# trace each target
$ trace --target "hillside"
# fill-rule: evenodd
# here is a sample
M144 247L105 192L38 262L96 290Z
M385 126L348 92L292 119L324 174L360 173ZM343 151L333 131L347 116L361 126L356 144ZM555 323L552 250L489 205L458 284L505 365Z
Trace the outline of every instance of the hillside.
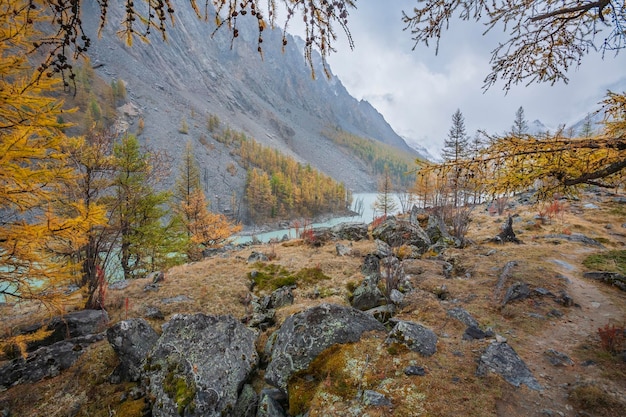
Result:
M224 174L225 166L237 162L228 150L215 141L206 127L209 117L216 117L222 125L242 132L260 142L313 167L343 183L353 192L376 190L376 176L362 160L334 144L322 135L324 129L336 128L358 136L391 145L415 158L419 155L398 136L380 114L369 103L352 98L337 77L326 78L318 64L317 78L313 79L303 57L301 41L290 36L283 53L280 30L264 31L263 56L257 52L257 28L243 17L239 21L239 37L233 43L228 30L220 30L213 35L214 24L197 18L190 7L177 7L176 22L166 43L154 35L149 43L137 42L129 48L115 35L116 25L123 17L122 4L109 7L109 23L89 52L92 64L106 81L124 80L133 111L122 111L122 130L136 132L140 118L144 126L140 139L154 148L165 151L177 161L188 139L192 140L196 156L206 179L207 194L225 202L235 192L242 194L245 175L243 168L234 176ZM86 4L84 12L86 23L95 31L98 15L95 4ZM183 134L180 128L183 123L188 127Z
M492 243L505 218L491 215L483 205L474 209L468 235L472 243L464 249L449 247L438 255L432 251L400 261L407 280L393 320L416 322L436 335L435 352L421 353L409 349L402 343L387 343L384 331L364 333L357 342L331 346L291 382L289 403L278 401L284 407L313 416L598 416L622 416L626 411L626 364L623 339L615 355L603 349L598 329L626 324L626 293L613 286L584 277L582 273L602 267L624 274L624 246L626 242L626 197L593 191L565 203L557 215L546 223L536 220L540 207L512 200L506 214L514 215L514 231L523 244ZM367 259L385 249L370 237L362 240L332 240L312 246L299 239L279 243L237 248L196 263L175 267L165 273L163 280L153 284L152 278L133 281L126 286L108 288L106 304L109 320L101 330L127 319L142 317L160 334L168 331L164 324L183 314L229 315L252 325L250 297L269 294L272 287L264 287L261 279L251 291L251 278L270 276L296 276L292 302L276 308L274 323L268 322L255 333L256 349L261 360L248 382L256 393L267 392L268 359L263 352L271 334L300 312L325 304L349 306L359 284L367 279ZM138 383L111 384L109 377L120 360L106 339L89 345L73 345L84 353L76 364L40 382L20 384L0 392L0 416L144 416L151 398ZM484 363L488 350L500 346L513 348L531 373L513 383L491 371L477 376L478 363ZM24 305L0 305L6 332L42 313ZM464 310L477 322L483 338L467 337L469 329L461 321L469 318L451 312ZM610 252L623 254L602 265L596 257L585 262L590 256ZM236 415L286 415L253 411ZM170 393L183 402L185 390ZM270 259L258 264L259 254L265 254ZM389 332L394 322L383 319ZM526 284L530 293L516 292ZM202 369L194 369L200 378Z

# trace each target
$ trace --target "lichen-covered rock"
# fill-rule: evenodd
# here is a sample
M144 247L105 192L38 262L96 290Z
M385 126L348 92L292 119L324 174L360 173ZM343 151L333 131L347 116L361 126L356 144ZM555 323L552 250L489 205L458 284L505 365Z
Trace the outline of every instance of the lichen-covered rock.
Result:
M363 263L361 267L361 272L367 277L378 277L380 274L380 258L374 254L369 254L365 256Z
M107 339L118 356L119 360L119 364L114 371L111 377L111 382L116 383L123 381L138 381L141 375L144 360L155 345L159 337L155 330L142 318L121 321L106 330Z
M431 356L436 352L437 338L436 334L431 330L419 324L412 322L397 320L395 325L389 334L386 343L391 343L395 342L404 344L411 350L419 353L424 356Z
M366 223L358 222L346 222L335 225L331 228L331 232L334 238L339 239L345 240L356 241L363 240L368 238L368 226Z
M352 307L364 311L383 305L385 303L385 299L382 293L373 280L365 279L353 292L351 303Z
M523 384L534 390L542 390L542 387L534 377L522 359L517 354L512 347L505 343L494 342L490 344L480 358L476 373L479 376L485 376L489 371L494 372L500 375L509 383L517 387Z
M447 315L454 318L458 320L462 323L469 327L478 327L479 325L478 323L470 313L464 309L460 307L455 307L448 310Z
M232 416L237 417L255 417L257 414L257 408L259 400L259 397L252 386L246 383L243 387L240 395L234 409L233 408Z
M176 315L163 326L163 333L146 360L146 375L149 379L149 395L153 398L152 413L153 417L170 417L182 415L189 417L215 417L225 415L236 406L242 386L258 363L258 355L255 349L256 333L231 316L213 316L201 314L192 315Z
M280 403L280 399L284 398L284 394L280 390L276 389L263 389L260 394L260 398L257 412L256 417L286 417L287 415L284 410Z
M516 282L508 288L505 294L502 304L505 305L512 301L522 300L528 298L530 295L530 289L527 283L520 282Z
M372 237L383 241L392 247L397 247L403 245L410 245L418 247L423 253L431 246L432 242L424 230L418 224L407 221L396 220L394 217L389 217L372 231Z
M285 393L287 392L287 383L292 374L298 371L307 369L311 362L323 351L334 344L348 343L358 341L364 332L375 331L385 331L385 327L372 316L353 308L330 304L322 304L287 318L280 328L271 336L266 347L266 354L271 358L265 374L265 380Z
M41 347L31 354L25 359L21 357L15 359L0 367L0 391L7 389L16 384L37 382L43 379L56 376L62 371L72 366L90 344L103 340L104 335L100 332L99 334L83 336L78 337L57 342L51 345Z

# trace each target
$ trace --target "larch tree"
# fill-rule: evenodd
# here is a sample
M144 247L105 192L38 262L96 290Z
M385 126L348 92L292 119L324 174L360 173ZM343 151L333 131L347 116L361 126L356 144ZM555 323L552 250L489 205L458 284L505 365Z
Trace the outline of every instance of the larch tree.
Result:
M26 54L32 49L32 40L42 35L34 30L36 25L44 17L30 6L30 1L0 1L0 299L5 300L34 300L42 303L53 312L63 312L66 286L73 281L77 272L71 256L86 240L86 230L104 221L103 211L90 209L83 200L69 201L64 193L67 184L74 182L74 173L66 164L67 157L61 146L67 139L62 131L63 125L58 122L63 114L61 101L53 97L61 83L53 77L39 78L39 73L30 67ZM28 336L15 340L21 347Z
M525 120L524 110L521 105L515 113L515 118L513 124L511 128L511 134L514 136L520 137L528 133L528 123L526 119Z
M384 218L396 211L398 205L395 199L395 195L393 183L388 169L386 168L383 175L379 181L378 192L376 200L373 205L374 210L381 213Z
M469 154L469 139L466 132L464 117L458 108L452 116L452 124L448 133L448 137L444 140L444 144L441 153L443 160L447 163L455 164L467 158ZM453 203L456 208L460 203L459 198L463 188L462 179L459 170L452 170L450 179L452 191L452 195Z

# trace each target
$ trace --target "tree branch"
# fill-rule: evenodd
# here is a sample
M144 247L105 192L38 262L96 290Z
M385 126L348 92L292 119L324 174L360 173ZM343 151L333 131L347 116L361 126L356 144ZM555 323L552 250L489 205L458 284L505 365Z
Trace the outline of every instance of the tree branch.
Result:
M616 173L626 168L626 159L625 159L609 165L604 168L600 170L582 175L579 177L570 179L566 179L563 183L565 186L570 186L585 183L593 184L598 185L594 180L604 178L608 176Z
M610 2L610 0L600 0L598 1L574 7L555 10L551 12L536 16L530 18L529 20L533 22L550 18L555 16L567 14L582 11L587 12L592 9L597 7L599 16L603 16L602 15L601 12ZM604 18L600 17L602 21Z

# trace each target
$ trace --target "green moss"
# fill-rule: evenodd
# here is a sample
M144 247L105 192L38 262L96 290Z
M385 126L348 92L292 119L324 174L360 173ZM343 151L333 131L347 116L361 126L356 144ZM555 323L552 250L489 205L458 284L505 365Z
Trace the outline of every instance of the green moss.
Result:
M322 280L327 280L331 279L323 273L320 268L304 268L294 273L280 265L269 263L264 263L258 262L253 265L256 269L254 275L251 271L247 276L253 281L258 291L273 291L281 287L297 284L312 284Z
M176 405L178 414L183 417L186 409L193 410L194 406L193 402L196 392L195 382L191 381L183 374L179 364L177 363L168 365L167 372L163 381L163 388L165 393L173 400Z
M586 267L593 270L612 272L614 272L626 275L626 250L613 250L609 251L603 252L588 256L583 262Z
M355 398L359 383L347 369L344 350L347 345L338 344L330 347L318 355L306 370L298 372L292 376L288 383L289 401L289 415L298 415L306 413L316 395L327 394L348 400Z

